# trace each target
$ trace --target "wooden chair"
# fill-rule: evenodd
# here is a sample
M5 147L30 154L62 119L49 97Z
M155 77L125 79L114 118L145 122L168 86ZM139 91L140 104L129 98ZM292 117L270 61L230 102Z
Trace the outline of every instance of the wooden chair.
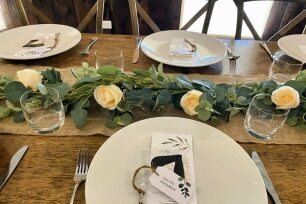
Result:
M129 5L131 17L132 27L132 31L134 35L139 35L139 29L138 14L139 14L152 30L153 32L157 32L161 30L159 28L149 15L141 6L137 0L127 0L129 1ZM202 31L204 32L202 33L207 33L215 2L218 0L208 0L208 2L180 29L182 30L186 30L200 17L207 11Z
M105 0L97 0L96 2L82 20L81 18L80 20L79 9L76 5L78 5L75 0L74 0L75 10L76 16L78 24L77 29L81 32L84 30L94 16L96 15L96 33L103 33L103 28L102 24L103 20L104 8ZM26 25L30 25L28 11L31 11L31 14L35 16L43 23L52 24L53 22L40 10L34 5L33 5L31 0L15 0L16 6L18 10L23 24Z
M233 0L237 7L237 19L236 30L235 39L241 39L242 25L243 21L243 19L250 30L255 40L261 40L260 36L259 36L254 27L250 21L248 17L244 11L244 4L245 2L258 1L282 1L286 2L303 3L305 4L305 0ZM304 10L295 18L286 25L269 39L270 40L275 40L286 33L297 24L301 21L305 19L306 15L306 11Z

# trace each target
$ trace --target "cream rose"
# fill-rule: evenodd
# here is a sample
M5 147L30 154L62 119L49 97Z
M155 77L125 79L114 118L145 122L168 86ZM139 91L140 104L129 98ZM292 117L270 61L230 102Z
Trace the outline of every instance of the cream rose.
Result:
M37 90L37 85L42 82L43 77L40 72L37 71L32 69L23 69L25 70L18 71L16 76L18 81L20 81L25 87L29 87L33 90Z
M105 85L101 85L97 87L94 92L94 97L97 102L104 108L111 110L114 110L118 104L121 100L123 96L123 94L121 90L118 86L114 85L110 85L106 86Z
M287 86L283 86L279 88L272 92L272 96L271 99L273 103L277 106L277 109L282 109L286 110L287 109L296 108L299 104L300 103L299 94L296 90L291 87Z
M195 115L198 113L195 110L195 108L199 105L199 101L200 97L203 93L200 91L196 90L192 90L188 92L181 98L180 104L184 111L189 115Z

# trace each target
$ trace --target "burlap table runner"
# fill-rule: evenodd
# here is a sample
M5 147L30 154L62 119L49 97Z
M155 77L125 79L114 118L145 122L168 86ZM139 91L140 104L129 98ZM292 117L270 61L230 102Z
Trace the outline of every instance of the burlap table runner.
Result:
M286 125L279 131L274 139L267 141L258 140L248 135L243 126L244 116L241 114L231 119L229 123L222 123L218 126L216 128L222 131L231 137L236 141L241 142L263 143L280 144L306 144L306 131L296 128L289 127ZM106 128L104 124L109 112L98 107L94 107L89 114L88 120L85 126L81 129L76 128L70 116L67 116L63 127L58 132L49 135L60 136L73 136L103 134L101 135L110 136L121 128L113 129ZM187 76L191 79L204 79L213 81L215 83L229 83L251 81L259 81L267 79L267 76L263 75L244 76L212 75L207 75L191 74ZM0 133L27 135L36 135L25 122L20 124L14 123L11 118L5 118L0 121ZM182 111L169 106L160 112L152 114L135 114L134 122L146 118L154 117L171 116L188 118L196 120L196 117L191 117L187 115ZM49 67L35 66L30 67L21 65L1 65L0 70L0 75L16 75L16 71L27 68L39 70L44 70ZM75 80L71 72L71 67L58 70L61 72L63 81L67 82L72 84Z

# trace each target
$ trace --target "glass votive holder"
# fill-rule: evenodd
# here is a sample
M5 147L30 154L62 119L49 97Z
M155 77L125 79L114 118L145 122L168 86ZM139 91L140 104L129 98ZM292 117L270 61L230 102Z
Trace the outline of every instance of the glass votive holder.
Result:
M277 131L282 127L286 120L290 110L286 110L278 109L273 105L271 105L269 101L271 101L271 96L266 94L259 94L254 96L251 103L248 108L245 118L244 125L246 131L252 136L258 139L264 140L268 140L274 137Z
M280 85L284 84L285 83L290 80L295 79L296 77L300 72L303 66L303 61L300 57L296 56L293 57L289 56L282 52L279 52L273 55L273 62L271 66L270 67L269 74L269 78L274 81Z
M98 50L95 51L95 57L96 67L97 69L107 65L111 65L114 66L123 71L124 69L124 64L123 55L122 51L116 48L112 48L112 49L106 51Z
M32 130L37 133L41 134L52 133L56 131L62 127L64 123L65 119L65 114L63 105L61 99L57 90L53 88L47 88L47 93L48 94L44 95L38 91L29 91L23 94L20 99L21 108L23 112L25 118Z

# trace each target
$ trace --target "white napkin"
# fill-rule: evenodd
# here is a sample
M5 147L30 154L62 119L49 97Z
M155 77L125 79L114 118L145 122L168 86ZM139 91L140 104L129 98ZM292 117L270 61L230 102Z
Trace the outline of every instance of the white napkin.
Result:
M182 158L184 167L185 179L191 183L196 186L194 170L193 151L193 144L191 135L169 134L163 133L159 133L155 132L152 136L151 151L151 160L157 156L162 156L178 154L182 155ZM174 204L178 203L157 189L149 183L148 186L148 191L146 192L147 196L147 204L168 203ZM188 203L191 204L197 204L197 195L195 191L191 196L191 197ZM174 165L175 164L171 163L164 166L173 171Z
M35 42L35 44L42 43L44 43L44 45L39 47L23 47L14 55L17 56L30 56L37 57L42 56L45 52L49 52L50 51L55 47L57 39L57 34L55 33L38 33L33 36L32 40L39 40Z
M192 56L193 52L192 53L192 48L189 44L184 41L184 39L179 39L173 38L170 45L170 54L174 56ZM194 43L194 40L192 39L187 39L192 43Z

